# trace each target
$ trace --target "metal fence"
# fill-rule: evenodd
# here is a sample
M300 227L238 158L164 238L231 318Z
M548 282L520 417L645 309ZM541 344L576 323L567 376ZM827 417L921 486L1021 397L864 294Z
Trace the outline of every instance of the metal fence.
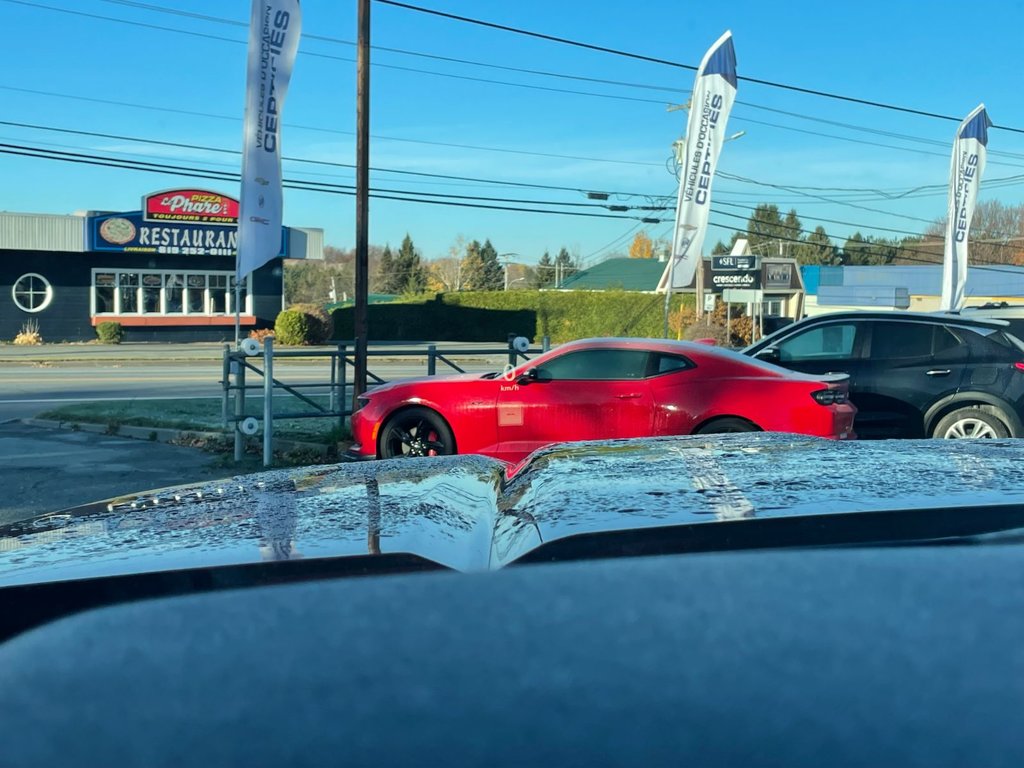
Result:
M272 337L261 343L247 338L237 350L225 343L223 358L222 389L222 416L225 427L234 427L234 461L241 461L244 451L245 436L254 436L262 430L263 465L272 465L274 419L331 418L341 427L351 412L349 368L355 369L355 342L343 342L330 349L275 349ZM416 346L378 346L367 351L368 358L425 358L427 376L434 376L441 372L466 373L453 359L468 354L487 357L507 356L507 364L513 366L549 349L549 339L544 337L541 348L530 348L511 334L506 347L482 348L443 348L436 344ZM323 382L287 384L274 374L274 361L291 358L309 360L322 359L328 362L329 370ZM294 396L305 408L275 412L273 402L275 392L286 392ZM257 392L263 397L261 418L245 414L247 397ZM370 387L386 383L385 379L368 369L367 378ZM315 400L316 395L327 400L326 404ZM260 377L252 384L250 376Z

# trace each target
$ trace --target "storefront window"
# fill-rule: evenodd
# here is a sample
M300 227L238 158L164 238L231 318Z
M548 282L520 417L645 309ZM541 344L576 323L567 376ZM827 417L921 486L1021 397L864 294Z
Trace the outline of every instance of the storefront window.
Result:
M207 279L205 275L188 275L187 280L187 306L189 314L206 314L206 281Z
M152 270L127 272L109 271L93 271L92 289L94 314L199 315L228 315L234 313L234 278L227 272L183 273ZM16 301L23 300L27 307L30 301L41 308L53 292L41 277L30 282L25 275L17 284ZM245 280L241 284L241 313L246 314L250 311Z
M228 275L209 275L210 310L211 314L227 314L227 301L228 279Z
M112 313L115 311L115 306L114 299L116 280L114 273L99 273L95 275L94 282L95 314Z
M161 313L161 297L162 277L158 274L142 274L142 283L143 312L148 313Z
M171 314L182 313L184 310L184 276L180 274L169 274L165 276L165 312Z
M118 277L119 291L119 307L117 311L121 313L137 313L139 309L138 299L139 275L135 273L119 273Z

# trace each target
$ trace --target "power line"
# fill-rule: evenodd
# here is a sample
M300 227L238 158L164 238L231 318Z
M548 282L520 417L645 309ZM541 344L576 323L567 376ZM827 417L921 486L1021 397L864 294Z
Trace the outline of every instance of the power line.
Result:
M444 61L572 80L594 82L634 88L644 88L682 94L690 92L684 89L656 86L501 65L373 45L374 49ZM663 104L660 100L558 88L463 75L375 62L371 66L434 76L519 88L600 98L646 103ZM6 2L85 17L169 32L240 44L246 41L161 26L51 6L25 0L0 0ZM738 105L874 134L890 136L902 140L941 146L944 142L861 126L778 109L740 100ZM734 115L734 120L773 128L898 151L945 157L945 154L875 142L867 141ZM247 26L245 22L189 12L155 5L124 0L100 0L113 4L240 27ZM351 46L355 44L351 41L319 35L305 34L307 38ZM301 50L302 54L352 63L355 59ZM1024 154L994 150L989 155L1024 158ZM1023 165L1002 162L992 159L989 163L1019 167Z
M558 43L580 48L692 71L699 69L692 65L552 35L414 5L396 0L376 0L378 3L461 22ZM809 88L787 84L746 76L738 76L739 80L779 89L899 112L960 123L962 118L923 110ZM1024 134L1024 129L1007 126L993 125L992 128Z
M51 160L147 172L187 176L224 181L239 182L240 176L236 173L158 163L151 163L52 150L0 143L0 154L16 155ZM396 194L383 194L381 190L370 194L374 198L445 206L508 211L622 220L631 220L637 217L594 212L553 210L545 208L529 208L466 202L401 196L406 194L423 195L429 194L394 190L386 190ZM339 185L307 180L285 178L282 183L285 188L352 196L355 191L348 185ZM435 195L439 197L450 197L446 195Z
M435 141L382 135L372 135L373 139L436 146L548 158L626 165L661 167L662 163L625 160L529 151L509 148ZM0 85L0 90L4 90L58 98L62 98L153 111L179 114L192 117L201 117L236 122L240 122L241 118L227 115L166 107L92 97L4 85ZM286 122L285 127L331 134L353 136L356 132Z

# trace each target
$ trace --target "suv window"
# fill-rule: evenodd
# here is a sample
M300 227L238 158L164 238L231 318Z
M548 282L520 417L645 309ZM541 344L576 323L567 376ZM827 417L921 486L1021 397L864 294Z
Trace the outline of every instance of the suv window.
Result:
M552 380L620 380L645 378L649 352L641 350L596 349L571 352L549 360L538 368L538 379L547 381Z
M883 322L872 323L870 358L876 360L899 359L921 357L928 357L932 355L937 329L945 334L949 333L945 328L931 324L914 322ZM952 346L945 337L940 337L943 350Z
M816 327L794 335L776 344L781 362L794 362L821 359L848 359L853 357L856 334L856 325L852 323L835 323Z

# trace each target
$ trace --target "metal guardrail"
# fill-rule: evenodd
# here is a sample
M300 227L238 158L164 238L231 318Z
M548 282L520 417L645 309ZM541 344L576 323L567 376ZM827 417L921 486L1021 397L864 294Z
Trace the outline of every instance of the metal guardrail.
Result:
M335 418L340 427L352 412L348 400L348 366L355 367L355 342L343 342L328 350L274 350L273 338L266 338L261 345L253 339L244 340L238 349L232 349L230 343L224 346L222 377L222 415L224 426L234 426L234 460L242 461L245 437L255 435L262 426L263 466L272 465L273 425L275 419ZM392 347L367 349L368 358L426 358L427 376L437 375L438 362L455 372L467 372L450 358L469 354L475 356L507 356L508 364L513 366L535 354L545 352L551 347L546 335L540 348L519 349L516 345L516 337L510 334L507 347L461 349L440 347L436 343L417 348ZM274 359L321 358L330 360L329 380L319 383L287 384L274 376ZM275 391L285 391L312 409L304 411L274 412L273 399ZM250 390L261 390L263 398L262 419L246 414L246 395ZM325 406L299 390L326 390L329 403ZM373 386L387 383L385 379L368 370L366 375ZM260 384L246 384L247 371L261 377Z

